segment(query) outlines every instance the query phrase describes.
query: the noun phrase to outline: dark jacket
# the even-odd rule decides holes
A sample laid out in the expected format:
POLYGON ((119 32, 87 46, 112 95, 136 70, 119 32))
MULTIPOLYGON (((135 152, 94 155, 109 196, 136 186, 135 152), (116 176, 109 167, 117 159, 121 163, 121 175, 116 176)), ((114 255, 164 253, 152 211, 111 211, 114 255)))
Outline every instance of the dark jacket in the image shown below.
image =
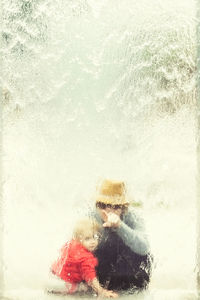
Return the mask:
MULTIPOLYGON (((112 228, 106 228, 102 227, 102 238, 96 251, 95 254, 99 261, 99 265, 97 269, 97 272, 100 282, 104 284, 107 280, 112 283, 110 288, 119 288, 119 281, 120 285, 124 282, 124 289, 134 286, 143 287, 149 282, 149 278, 151 266, 150 255, 150 249, 147 236, 142 219, 137 216, 133 211, 129 211, 121 217, 122 221, 120 227, 116 229, 112 228)), ((94 216, 99 223, 103 223, 97 211, 94 216)))

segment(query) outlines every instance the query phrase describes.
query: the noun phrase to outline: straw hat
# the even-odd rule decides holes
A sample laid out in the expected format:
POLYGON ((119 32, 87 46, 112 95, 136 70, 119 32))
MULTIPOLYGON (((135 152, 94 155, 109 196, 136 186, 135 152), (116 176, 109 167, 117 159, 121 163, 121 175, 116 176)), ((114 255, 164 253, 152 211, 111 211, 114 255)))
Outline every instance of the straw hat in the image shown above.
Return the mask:
POLYGON ((98 190, 98 194, 96 198, 96 203, 100 202, 105 204, 118 205, 128 205, 129 203, 126 198, 125 196, 126 192, 125 187, 125 183, 120 181, 114 181, 105 179, 101 184, 98 190))

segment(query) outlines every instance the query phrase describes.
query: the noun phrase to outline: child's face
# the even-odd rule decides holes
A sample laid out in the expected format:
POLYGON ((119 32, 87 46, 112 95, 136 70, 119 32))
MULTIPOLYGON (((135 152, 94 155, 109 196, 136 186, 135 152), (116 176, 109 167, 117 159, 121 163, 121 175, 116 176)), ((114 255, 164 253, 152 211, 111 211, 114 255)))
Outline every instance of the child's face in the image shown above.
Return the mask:
POLYGON ((83 234, 80 240, 81 243, 88 251, 93 252, 96 248, 98 244, 98 241, 99 237, 98 233, 91 230, 87 232, 88 233, 83 234))

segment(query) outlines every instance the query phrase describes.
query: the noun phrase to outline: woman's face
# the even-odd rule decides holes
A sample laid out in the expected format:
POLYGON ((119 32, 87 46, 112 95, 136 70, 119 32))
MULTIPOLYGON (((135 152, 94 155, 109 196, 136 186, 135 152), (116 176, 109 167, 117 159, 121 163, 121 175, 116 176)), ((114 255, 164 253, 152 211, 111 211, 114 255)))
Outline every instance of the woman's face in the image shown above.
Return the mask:
POLYGON ((103 205, 97 205, 97 208, 100 216, 103 221, 106 222, 107 220, 107 218, 105 212, 108 214, 109 213, 113 213, 119 216, 120 217, 122 213, 123 208, 122 207, 121 205, 115 205, 105 204, 103 205))
POLYGON ((109 213, 111 212, 117 214, 119 216, 121 216, 122 210, 122 208, 116 208, 110 207, 106 207, 105 210, 108 214, 109 213))

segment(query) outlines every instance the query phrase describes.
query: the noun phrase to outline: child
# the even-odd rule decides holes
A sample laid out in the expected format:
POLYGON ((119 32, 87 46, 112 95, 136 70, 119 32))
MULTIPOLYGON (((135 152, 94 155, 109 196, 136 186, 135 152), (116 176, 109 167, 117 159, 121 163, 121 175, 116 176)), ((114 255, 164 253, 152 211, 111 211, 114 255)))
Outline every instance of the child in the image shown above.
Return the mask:
POLYGON ((65 281, 66 290, 65 293, 68 294, 72 294, 78 291, 87 291, 86 287, 89 286, 99 295, 110 298, 116 298, 118 295, 112 291, 104 289, 100 284, 96 276, 95 268, 98 263, 97 258, 95 258, 92 252, 95 250, 98 244, 99 232, 99 226, 94 219, 89 218, 78 222, 74 230, 73 239, 62 247, 60 256, 58 260, 53 264, 51 269, 52 273, 56 275, 60 278, 65 281), (84 284, 86 281, 87 285, 84 284))

